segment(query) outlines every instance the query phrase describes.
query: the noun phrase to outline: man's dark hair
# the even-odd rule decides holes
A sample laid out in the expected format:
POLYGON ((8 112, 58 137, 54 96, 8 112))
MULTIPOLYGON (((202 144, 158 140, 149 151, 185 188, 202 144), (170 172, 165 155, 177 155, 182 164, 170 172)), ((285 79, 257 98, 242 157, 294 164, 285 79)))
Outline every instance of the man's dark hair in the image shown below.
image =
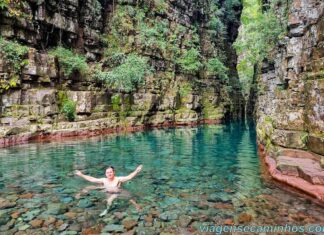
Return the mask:
POLYGON ((108 166, 107 170, 108 169, 110 168, 113 169, 114 172, 115 170, 113 166, 108 166))

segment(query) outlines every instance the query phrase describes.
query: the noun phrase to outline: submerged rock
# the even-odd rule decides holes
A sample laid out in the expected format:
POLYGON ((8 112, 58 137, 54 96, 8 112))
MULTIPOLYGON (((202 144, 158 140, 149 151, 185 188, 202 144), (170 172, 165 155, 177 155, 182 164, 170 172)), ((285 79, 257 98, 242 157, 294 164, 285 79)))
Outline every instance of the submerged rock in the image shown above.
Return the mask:
POLYGON ((178 226, 181 227, 185 228, 186 227, 192 222, 192 217, 190 216, 185 215, 181 215, 179 218, 179 220, 177 222, 178 226))
POLYGON ((0 209, 0 226, 3 225, 4 225, 10 220, 10 216, 4 211, 1 211, 0 209))
POLYGON ((20 231, 24 231, 30 227, 30 225, 26 224, 24 225, 22 225, 18 227, 19 232, 20 231))
POLYGON ((209 195, 207 201, 212 202, 230 202, 231 200, 231 196, 230 196, 226 193, 213 193, 209 195))
POLYGON ((0 198, 0 209, 4 209, 11 208, 16 206, 16 202, 12 202, 6 199, 2 198, 0 198))
POLYGON ((136 230, 136 234, 141 235, 156 235, 160 233, 154 229, 156 228, 150 227, 137 227, 136 230))
POLYGON ((35 220, 30 221, 31 226, 34 228, 38 228, 42 226, 44 222, 44 221, 39 219, 35 219, 35 220))
POLYGON ((124 227, 125 227, 126 230, 130 230, 134 228, 138 223, 136 220, 128 219, 127 219, 122 222, 124 227))
POLYGON ((124 232, 124 226, 122 225, 114 224, 110 224, 106 226, 105 226, 102 231, 103 232, 124 232))
POLYGON ((69 203, 73 201, 73 198, 69 196, 65 197, 63 197, 59 200, 63 203, 69 203))
POLYGON ((240 214, 239 214, 238 218, 238 222, 241 223, 246 223, 251 221, 252 220, 252 216, 250 214, 246 213, 242 213, 240 214))
POLYGON ((93 206, 93 204, 90 200, 86 199, 82 199, 78 202, 77 206, 81 208, 88 208, 92 206, 93 206))
POLYGON ((22 213, 23 220, 28 222, 29 221, 33 220, 35 217, 39 215, 41 211, 38 209, 34 209, 36 210, 29 211, 23 214, 22 213))
POLYGON ((58 203, 53 203, 49 204, 46 212, 47 214, 54 215, 64 214, 67 210, 67 208, 64 204, 58 203))
POLYGON ((160 219, 166 221, 174 220, 178 219, 179 213, 178 211, 168 211, 161 213, 159 216, 160 219))

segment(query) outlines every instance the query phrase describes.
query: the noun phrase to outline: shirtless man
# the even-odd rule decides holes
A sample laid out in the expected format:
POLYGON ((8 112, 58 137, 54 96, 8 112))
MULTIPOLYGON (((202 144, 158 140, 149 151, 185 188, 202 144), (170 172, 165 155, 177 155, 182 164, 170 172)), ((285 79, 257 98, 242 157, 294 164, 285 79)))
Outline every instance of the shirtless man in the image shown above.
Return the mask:
MULTIPOLYGON (((140 165, 135 169, 136 170, 127 176, 121 176, 119 177, 115 176, 115 171, 113 167, 111 166, 107 168, 105 173, 106 177, 107 178, 96 178, 91 176, 85 175, 80 171, 78 169, 75 173, 75 175, 79 176, 88 181, 94 183, 100 184, 101 187, 97 187, 100 188, 104 188, 108 195, 107 200, 107 208, 99 215, 102 216, 106 215, 114 199, 118 197, 119 196, 130 197, 130 193, 129 193, 125 190, 121 189, 121 183, 128 181, 135 177, 142 169, 142 165, 140 165)), ((130 199, 130 201, 139 211, 140 207, 133 199, 132 199, 130 199)))

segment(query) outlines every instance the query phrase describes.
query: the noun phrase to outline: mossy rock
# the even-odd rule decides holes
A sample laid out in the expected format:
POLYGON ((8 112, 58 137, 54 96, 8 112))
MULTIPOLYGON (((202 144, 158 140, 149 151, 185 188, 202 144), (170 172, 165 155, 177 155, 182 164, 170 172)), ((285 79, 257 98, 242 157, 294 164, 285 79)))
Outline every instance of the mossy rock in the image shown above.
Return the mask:
POLYGON ((10 130, 6 132, 6 136, 17 135, 28 131, 28 130, 27 128, 19 127, 14 127, 10 129, 10 130))

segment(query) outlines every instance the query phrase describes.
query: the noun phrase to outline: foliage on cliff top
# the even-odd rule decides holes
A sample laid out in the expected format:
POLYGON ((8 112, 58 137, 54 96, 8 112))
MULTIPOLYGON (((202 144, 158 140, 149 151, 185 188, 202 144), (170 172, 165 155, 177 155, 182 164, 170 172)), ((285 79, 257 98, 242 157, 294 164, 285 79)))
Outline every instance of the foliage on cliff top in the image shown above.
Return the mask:
POLYGON ((59 46, 54 49, 52 49, 49 53, 57 58, 60 66, 60 68, 63 72, 65 76, 70 76, 72 73, 77 71, 83 73, 81 72, 85 72, 88 70, 88 66, 86 62, 86 58, 82 55, 75 53, 70 50, 60 46, 59 46))
POLYGON ((285 31, 285 26, 277 17, 274 10, 274 4, 268 6, 266 12, 261 9, 265 7, 257 0, 243 0, 243 6, 244 6, 241 18, 242 25, 237 39, 234 45, 237 52, 241 57, 237 66, 238 73, 244 90, 247 95, 249 92, 250 86, 253 79, 254 70, 253 68, 255 64, 260 64, 268 55, 271 49, 275 47, 276 44, 285 31))
POLYGON ((123 91, 130 92, 134 90, 139 86, 144 84, 146 75, 147 76, 150 74, 152 70, 148 63, 147 59, 136 54, 137 53, 133 53, 128 55, 123 58, 121 56, 120 64, 111 70, 107 72, 97 71, 95 75, 96 79, 105 81, 110 87, 123 91))
POLYGON ((0 36, 0 54, 6 64, 9 68, 9 78, 7 79, 1 79, 0 82, 0 93, 12 87, 15 87, 19 79, 19 74, 24 66, 29 62, 25 59, 29 48, 18 43, 13 41, 9 41, 4 39, 0 36))

